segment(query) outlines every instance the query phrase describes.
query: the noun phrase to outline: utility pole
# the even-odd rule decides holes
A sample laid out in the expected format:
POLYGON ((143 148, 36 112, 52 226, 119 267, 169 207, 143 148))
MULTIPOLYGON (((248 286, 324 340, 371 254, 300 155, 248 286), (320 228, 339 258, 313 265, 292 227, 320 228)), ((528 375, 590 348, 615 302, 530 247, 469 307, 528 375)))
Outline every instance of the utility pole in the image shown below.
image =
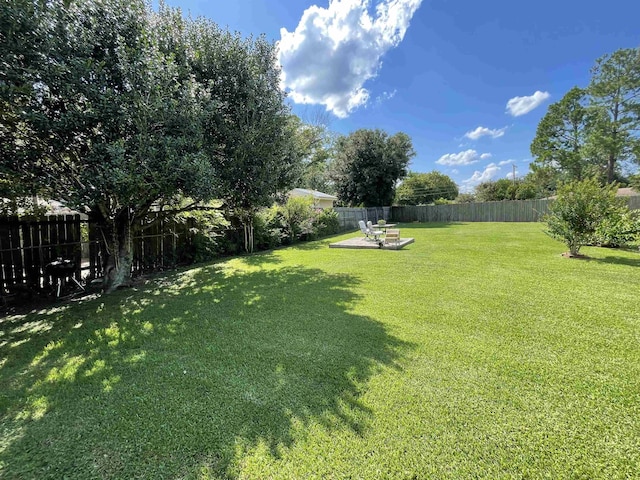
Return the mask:
POLYGON ((516 167, 515 162, 513 165, 512 163, 513 173, 513 182, 515 188, 517 184, 516 181, 516 167))

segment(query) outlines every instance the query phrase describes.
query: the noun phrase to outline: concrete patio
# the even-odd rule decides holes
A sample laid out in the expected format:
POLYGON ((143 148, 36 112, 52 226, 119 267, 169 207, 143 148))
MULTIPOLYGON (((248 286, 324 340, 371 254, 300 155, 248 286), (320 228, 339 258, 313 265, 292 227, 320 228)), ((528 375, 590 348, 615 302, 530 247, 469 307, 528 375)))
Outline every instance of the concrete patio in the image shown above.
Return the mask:
MULTIPOLYGON (((330 248, 366 249, 377 249, 398 250, 409 244, 414 243, 414 238, 403 238, 396 242, 395 241, 381 246, 378 241, 368 240, 363 237, 357 237, 329 244, 330 248)), ((383 240, 379 241, 383 243, 383 240)))

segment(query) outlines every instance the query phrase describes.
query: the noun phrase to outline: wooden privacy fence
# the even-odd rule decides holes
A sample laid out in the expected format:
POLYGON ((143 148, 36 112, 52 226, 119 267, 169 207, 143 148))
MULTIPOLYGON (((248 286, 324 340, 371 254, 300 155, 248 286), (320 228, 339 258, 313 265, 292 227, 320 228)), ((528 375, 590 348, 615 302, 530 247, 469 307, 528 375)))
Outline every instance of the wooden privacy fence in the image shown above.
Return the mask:
MULTIPOLYGON (((103 276, 107 253, 106 240, 101 230, 95 222, 82 219, 80 215, 54 215, 41 219, 35 219, 12 217, 0 217, 0 294, 4 294, 8 288, 17 285, 25 285, 36 288, 48 288, 52 279, 47 275, 46 266, 58 258, 72 260, 75 264, 74 277, 78 280, 84 277, 91 279, 103 276)), ((133 239, 133 255, 132 274, 136 275, 145 272, 172 267, 178 264, 191 263, 194 257, 194 237, 192 219, 182 222, 160 218, 158 213, 152 213, 138 224, 138 232, 133 239)))
POLYGON ((183 222, 178 222, 170 218, 163 218, 159 212, 152 212, 137 225, 138 232, 133 239, 133 255, 132 274, 137 275, 146 272, 160 270, 173 267, 179 264, 191 263, 194 259, 193 244, 194 236, 193 232, 194 220, 190 218, 183 222))
MULTIPOLYGON (((396 206, 392 207, 391 217, 394 222, 533 222, 539 221, 543 215, 547 213, 553 199, 538 199, 536 200, 522 200, 442 205, 410 206, 396 206)), ((629 197, 622 197, 627 203, 631 209, 640 209, 640 196, 633 196, 629 197)))
POLYGON ((541 199, 539 200, 504 201, 493 202, 418 206, 394 206, 392 212, 393 221, 404 222, 454 222, 458 221, 463 222, 534 222, 539 220, 547 211, 550 200, 541 199))
POLYGON ((31 285, 45 286, 51 281, 45 274, 45 266, 60 257, 72 260, 76 263, 75 277, 80 280, 81 255, 81 231, 79 215, 50 216, 44 220, 36 220, 20 219, 16 217, 0 217, 0 293, 4 293, 6 288, 15 285, 31 285))

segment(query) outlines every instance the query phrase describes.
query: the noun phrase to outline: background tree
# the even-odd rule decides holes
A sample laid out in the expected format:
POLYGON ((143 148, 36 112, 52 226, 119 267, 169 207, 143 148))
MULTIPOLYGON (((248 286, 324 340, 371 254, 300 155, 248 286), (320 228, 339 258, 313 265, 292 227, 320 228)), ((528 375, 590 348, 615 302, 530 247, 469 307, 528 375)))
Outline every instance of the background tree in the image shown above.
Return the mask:
POLYGON ((315 190, 330 194, 335 194, 335 187, 329 175, 329 164, 332 157, 332 150, 335 137, 329 129, 323 116, 314 116, 314 123, 307 123, 292 114, 292 123, 294 124, 296 148, 301 159, 301 172, 298 187, 315 190))
POLYGON ((480 202, 511 200, 522 200, 536 198, 537 195, 535 186, 525 179, 518 179, 515 181, 505 178, 494 181, 483 182, 476 186, 475 191, 476 200, 480 202))
POLYGON ((588 161, 585 156, 584 147, 588 133, 588 109, 585 105, 586 95, 585 91, 575 86, 558 102, 550 105, 547 112, 538 125, 535 137, 530 147, 536 166, 552 169, 556 172, 560 180, 580 180, 593 174, 588 161))
POLYGON ((456 199, 455 198, 455 203, 461 204, 468 203, 472 203, 476 201, 476 197, 474 193, 460 193, 456 199))
POLYGON ((336 139, 335 156, 332 167, 332 178, 336 186, 336 193, 340 200, 349 205, 379 206, 390 205, 394 198, 396 181, 406 176, 410 159, 415 155, 410 137, 401 132, 391 136, 380 130, 361 129, 336 139))
POLYGON ((400 205, 423 205, 432 203, 438 199, 454 200, 459 194, 458 188, 454 181, 448 176, 437 171, 433 171, 428 173, 423 173, 409 172, 408 176, 404 179, 396 191, 396 203, 400 205))
POLYGON ((511 200, 515 199, 515 190, 513 182, 514 181, 504 178, 493 181, 489 181, 483 182, 476 186, 475 193, 477 201, 482 202, 494 201, 511 200))
POLYGON ((592 78, 587 90, 590 97, 590 107, 594 113, 594 121, 589 137, 587 146, 591 156, 601 159, 606 167, 606 179, 609 184, 615 181, 616 168, 621 162, 630 161, 639 162, 640 106, 640 48, 622 49, 598 59, 592 71, 592 78))

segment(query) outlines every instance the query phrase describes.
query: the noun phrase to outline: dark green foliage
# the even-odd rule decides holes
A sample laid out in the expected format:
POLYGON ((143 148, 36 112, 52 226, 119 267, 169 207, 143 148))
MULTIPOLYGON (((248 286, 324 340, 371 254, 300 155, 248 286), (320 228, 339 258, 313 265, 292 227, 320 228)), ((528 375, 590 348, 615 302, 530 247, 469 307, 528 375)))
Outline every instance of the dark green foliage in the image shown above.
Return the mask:
POLYGON ((283 237, 289 238, 284 232, 285 227, 283 221, 282 216, 278 214, 277 209, 263 209, 255 215, 253 222, 254 230, 254 236, 255 248, 258 250, 266 250, 275 248, 283 244, 283 237))
POLYGON ((481 202, 510 200, 523 200, 535 198, 539 196, 535 186, 527 179, 514 181, 504 178, 494 181, 489 181, 479 184, 475 189, 475 196, 477 201, 481 202))
POLYGON ((536 162, 530 163, 530 172, 524 177, 523 182, 527 184, 527 188, 528 190, 531 186, 536 195, 532 198, 546 198, 553 195, 556 191, 559 179, 558 172, 551 166, 542 166, 536 162))
POLYGON ((455 198, 455 203, 463 204, 464 203, 472 203, 476 201, 476 197, 475 194, 471 193, 461 193, 455 198))
POLYGON ((458 195, 458 188, 454 181, 448 176, 437 171, 426 173, 410 172, 397 189, 395 203, 401 205, 424 205, 429 204, 441 199, 450 200, 454 200, 458 195))
POLYGON ((63 201, 68 206, 88 212, 99 223, 110 252, 104 281, 110 291, 129 280, 133 229, 152 207, 177 204, 177 198, 190 197, 196 202, 212 198, 222 198, 228 206, 249 213, 272 202, 276 191, 289 186, 297 177, 299 158, 291 143, 289 115, 279 83, 279 70, 275 61, 275 47, 263 38, 253 39, 223 31, 207 20, 185 20, 179 11, 161 5, 157 13, 142 0, 80 0, 76 2, 16 2, 0 13, 2 60, 0 67, 0 108, 2 115, 0 130, 0 180, 21 184, 24 191, 63 201))
POLYGON ((511 200, 515 199, 516 188, 514 185, 513 181, 504 178, 494 181, 483 182, 476 186, 475 193, 477 201, 483 202, 492 201, 511 200))
POLYGON ((553 183, 591 178, 597 178, 602 182, 612 183, 618 181, 625 164, 640 161, 640 48, 620 49, 598 59, 591 71, 592 76, 589 86, 585 89, 574 87, 559 102, 553 103, 539 125, 530 149, 534 159, 532 169, 543 168, 554 174, 553 183))
POLYGON ((391 205, 394 198, 396 181, 406 176, 410 159, 415 155, 410 137, 401 132, 391 136, 380 130, 360 129, 346 136, 338 138, 335 148, 335 156, 332 168, 332 178, 335 183, 337 195, 341 201, 348 205, 379 206, 391 205))
POLYGON ((311 123, 305 123, 299 117, 292 115, 291 119, 294 130, 293 140, 299 157, 302 158, 300 180, 297 186, 330 194, 335 194, 335 187, 329 176, 329 168, 335 137, 326 125, 327 121, 321 114, 311 123))
POLYGON ((606 181, 612 183, 615 179, 615 174, 620 164, 626 161, 640 162, 640 142, 640 47, 630 49, 622 49, 598 59, 591 72, 592 76, 588 91, 590 98, 590 107, 594 113, 594 122, 590 132, 588 144, 590 155, 599 160, 600 164, 606 171, 606 181))
POLYGON ((548 111, 538 125, 535 137, 530 148, 535 162, 538 166, 552 168, 558 175, 560 179, 567 181, 580 180, 591 175, 593 171, 589 168, 591 164, 585 156, 584 149, 589 128, 589 109, 585 106, 586 98, 586 91, 575 86, 559 101, 549 106, 548 111))

